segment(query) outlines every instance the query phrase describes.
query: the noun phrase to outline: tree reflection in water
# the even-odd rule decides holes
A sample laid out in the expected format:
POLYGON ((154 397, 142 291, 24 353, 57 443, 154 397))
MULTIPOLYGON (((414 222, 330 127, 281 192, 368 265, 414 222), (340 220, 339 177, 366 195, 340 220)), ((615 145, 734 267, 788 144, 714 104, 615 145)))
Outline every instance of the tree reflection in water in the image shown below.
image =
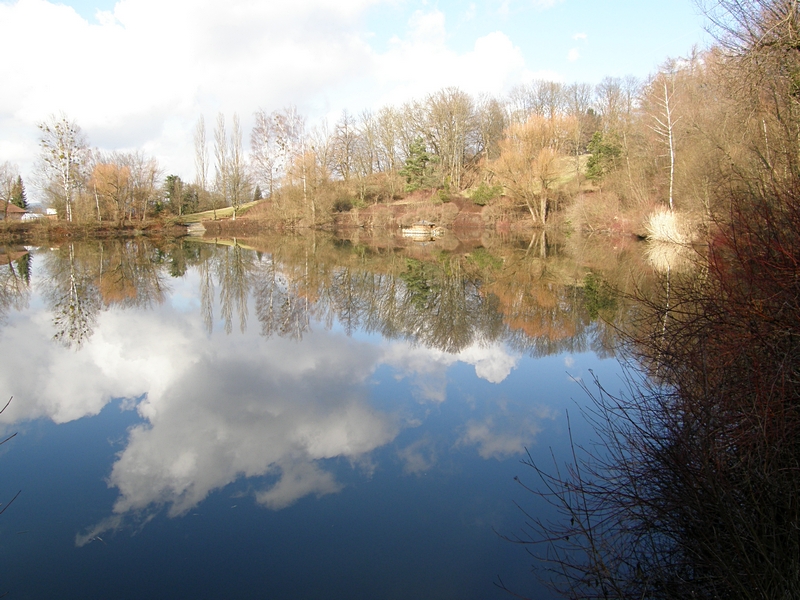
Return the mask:
POLYGON ((27 305, 30 292, 31 264, 32 260, 29 252, 23 248, 16 248, 4 247, 0 259, 0 322, 4 322, 9 310, 21 310, 27 305))
MULTIPOLYGON (((623 303, 597 304, 597 286, 611 276, 604 289, 626 290, 641 283, 631 275, 641 265, 605 274, 554 247, 545 253, 549 258, 534 257, 527 247, 497 246, 493 251, 478 247, 467 253, 409 254, 403 250, 356 246, 316 233, 312 236, 276 236, 209 242, 188 240, 157 246, 145 239, 70 243, 45 254, 46 297, 54 316, 55 340, 78 349, 92 333, 99 311, 112 307, 148 307, 164 302, 169 277, 183 276, 188 266, 198 269, 201 312, 206 331, 213 331, 215 310, 219 311, 225 333, 231 333, 236 319, 242 332, 247 328, 249 313, 248 299, 252 296, 262 335, 300 340, 316 321, 329 328, 337 321, 348 335, 360 329, 392 339, 402 339, 455 354, 476 344, 506 342, 519 351, 536 355, 593 350, 604 355, 612 351, 616 334, 606 323, 624 318, 630 307, 623 303)), ((5 305, 24 297, 25 279, 11 265, 4 280, 5 305)))
POLYGON ((68 347, 79 348, 91 336, 100 310, 111 306, 130 307, 148 307, 164 302, 167 276, 161 265, 154 247, 145 240, 115 240, 108 242, 80 243, 71 242, 45 255, 44 266, 47 274, 45 296, 53 313, 54 340, 68 347))

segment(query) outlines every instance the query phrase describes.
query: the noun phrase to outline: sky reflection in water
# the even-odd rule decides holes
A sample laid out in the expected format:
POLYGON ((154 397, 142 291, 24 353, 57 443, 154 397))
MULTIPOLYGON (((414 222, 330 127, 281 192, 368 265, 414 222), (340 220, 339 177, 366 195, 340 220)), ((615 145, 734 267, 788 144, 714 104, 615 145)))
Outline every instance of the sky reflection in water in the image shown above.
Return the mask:
MULTIPOLYGON (((496 576, 530 594, 542 593, 528 571, 530 560, 522 549, 499 539, 495 531, 513 534, 524 520, 513 502, 535 505, 511 478, 525 472, 519 461, 527 447, 534 453, 565 447, 564 411, 585 400, 573 378, 586 378, 591 368, 607 381, 616 378, 617 364, 586 351, 533 358, 501 341, 477 342, 452 354, 402 337, 391 339, 357 329, 349 332, 338 320, 316 321, 312 316, 301 340, 264 334, 257 321, 229 329, 217 280, 210 332, 201 294, 203 266, 191 266, 181 278, 159 274, 157 299, 136 307, 101 289, 91 331, 78 347, 55 342, 51 250, 35 251, 27 307, 9 312, 1 337, 0 387, 15 399, 2 418, 5 430, 21 434, 4 447, 2 493, 7 499, 20 487, 24 493, 0 520, 4 572, 0 585, 18 597, 212 597, 483 598, 503 595, 492 584, 496 576)), ((252 293, 238 307, 241 316, 259 313, 252 293)))

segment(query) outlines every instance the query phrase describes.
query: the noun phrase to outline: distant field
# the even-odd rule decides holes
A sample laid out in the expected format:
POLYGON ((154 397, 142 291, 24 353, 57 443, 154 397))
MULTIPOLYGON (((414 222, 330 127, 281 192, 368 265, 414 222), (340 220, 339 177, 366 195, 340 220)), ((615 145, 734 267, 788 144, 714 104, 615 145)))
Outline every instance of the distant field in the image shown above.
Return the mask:
MULTIPOLYGON (((179 220, 180 223, 185 224, 198 223, 204 220, 225 219, 229 218, 233 216, 233 209, 231 206, 215 210, 209 210, 182 216, 179 220)), ((242 204, 237 213, 237 216, 241 216, 250 208, 263 201, 260 200, 242 204)))

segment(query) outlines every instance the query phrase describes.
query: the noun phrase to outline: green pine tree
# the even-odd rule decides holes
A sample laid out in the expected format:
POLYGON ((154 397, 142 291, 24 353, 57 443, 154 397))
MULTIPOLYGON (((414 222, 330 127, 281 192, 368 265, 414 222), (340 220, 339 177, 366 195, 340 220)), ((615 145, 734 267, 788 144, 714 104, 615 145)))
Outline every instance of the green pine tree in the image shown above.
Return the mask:
POLYGON ((12 188, 10 201, 15 205, 25 210, 29 208, 26 197, 26 194, 23 182, 21 176, 18 177, 12 188))
POLYGON ((430 156, 427 152, 422 138, 417 138, 411 145, 409 149, 409 154, 405 162, 404 166, 398 173, 405 178, 407 183, 406 188, 406 192, 412 192, 423 187, 428 173, 428 165, 432 160, 430 156))
POLYGON ((586 176, 590 179, 599 180, 608 173, 616 168, 618 160, 621 155, 621 147, 613 141, 605 139, 602 133, 598 131, 593 134, 591 141, 588 143, 588 149, 591 154, 587 162, 586 176))

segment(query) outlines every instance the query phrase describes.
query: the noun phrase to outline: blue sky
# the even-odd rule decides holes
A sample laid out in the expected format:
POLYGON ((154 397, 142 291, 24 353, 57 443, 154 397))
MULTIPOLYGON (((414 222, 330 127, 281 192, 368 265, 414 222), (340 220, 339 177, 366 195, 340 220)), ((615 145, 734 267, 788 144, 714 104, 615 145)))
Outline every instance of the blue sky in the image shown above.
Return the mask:
POLYGON ((497 2, 398 2, 391 6, 379 6, 370 11, 366 26, 375 33, 378 44, 385 43, 393 35, 401 36, 413 12, 417 10, 439 10, 446 15, 450 47, 459 52, 467 52, 474 44, 475 40, 494 31, 502 31, 521 49, 532 69, 558 73, 565 81, 584 81, 596 84, 602 77, 633 74, 643 78, 667 58, 685 55, 694 44, 705 46, 709 38, 704 31, 705 20, 692 0, 667 0, 660 2, 647 2, 640 0, 567 0, 552 2, 517 1, 497 2), (577 49, 580 56, 575 60, 568 60, 569 51, 577 49))
POLYGON ((253 112, 261 107, 269 111, 293 104, 313 123, 336 120, 343 109, 354 113, 416 98, 453 84, 473 94, 504 95, 514 86, 536 78, 596 83, 606 76, 647 76, 668 58, 686 55, 694 45, 708 46, 703 19, 691 0, 487 0, 480 2, 389 0, 295 0, 291 2, 240 0, 79 0, 58 4, 44 0, 0 0, 0 53, 7 58, 0 63, 0 78, 7 83, 0 91, 0 160, 17 163, 25 176, 31 171, 36 152, 36 123, 62 111, 81 125, 93 145, 109 150, 141 149, 157 157, 168 171, 193 179, 192 130, 200 114, 213 123, 218 112, 239 113, 246 131, 253 112))

